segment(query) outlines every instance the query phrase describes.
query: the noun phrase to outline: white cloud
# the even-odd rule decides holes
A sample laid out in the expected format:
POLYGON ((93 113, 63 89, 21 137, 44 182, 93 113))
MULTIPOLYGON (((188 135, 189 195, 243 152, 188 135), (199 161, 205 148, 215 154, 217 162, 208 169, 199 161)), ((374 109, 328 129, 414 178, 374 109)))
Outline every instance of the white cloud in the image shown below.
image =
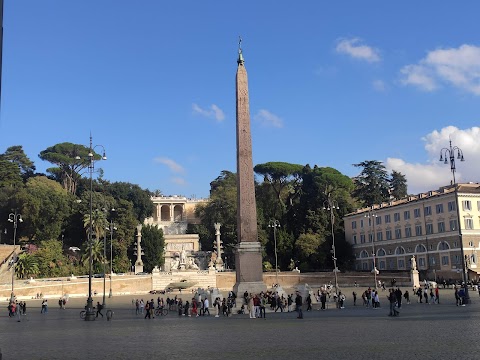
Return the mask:
MULTIPOLYGON (((427 163, 409 163, 401 159, 395 158, 389 158, 385 161, 385 165, 388 171, 396 170, 405 175, 407 179, 409 193, 417 193, 435 189, 450 184, 453 178, 450 169, 450 163, 439 162, 441 149, 445 148, 449 148, 449 140, 452 139, 452 146, 458 146, 462 151, 466 162, 462 162, 455 157, 456 172, 455 173, 456 182, 480 182, 480 169, 476 164, 480 162, 480 127, 473 127, 469 129, 462 130, 452 126, 448 126, 439 131, 435 130, 425 136, 421 139, 425 142, 425 147, 428 157, 427 163)), ((456 157, 458 151, 454 151, 456 157)))
POLYGON ((432 91, 438 88, 439 83, 447 84, 471 93, 475 95, 480 95, 480 47, 464 44, 457 48, 439 49, 428 52, 426 57, 420 60, 417 64, 407 65, 401 69, 402 79, 403 84, 417 86, 423 90, 432 91))
POLYGON ((362 60, 369 62, 377 62, 381 60, 379 50, 374 48, 367 45, 362 44, 362 41, 358 38, 353 38, 349 39, 340 39, 337 44, 336 48, 336 52, 346 54, 354 58, 362 60))
POLYGON ((214 119, 218 122, 222 122, 225 118, 225 114, 224 113, 216 104, 212 104, 208 109, 204 109, 197 105, 198 104, 192 103, 192 108, 195 114, 198 114, 205 117, 214 119))
POLYGON ((283 126, 283 121, 281 118, 265 109, 260 109, 254 116, 254 120, 258 121, 259 122, 263 125, 269 127, 273 127, 282 128, 283 126))
POLYGON ((379 92, 383 92, 386 91, 386 86, 383 80, 374 80, 372 83, 373 88, 377 91, 379 92))
POLYGON ((165 157, 158 157, 154 159, 154 162, 166 165, 172 172, 177 173, 184 173, 185 171, 185 169, 180 165, 173 160, 165 157))

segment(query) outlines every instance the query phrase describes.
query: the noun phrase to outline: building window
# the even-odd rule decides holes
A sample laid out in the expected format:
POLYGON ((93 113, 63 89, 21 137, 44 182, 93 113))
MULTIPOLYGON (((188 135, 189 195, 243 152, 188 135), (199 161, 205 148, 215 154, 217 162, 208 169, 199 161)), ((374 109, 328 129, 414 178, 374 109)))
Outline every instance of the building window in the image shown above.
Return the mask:
POLYGON ((371 232, 369 235, 369 242, 372 242, 373 240, 373 235, 371 232))
POLYGON ((360 227, 363 228, 364 226, 364 222, 362 218, 360 221, 360 227))
POLYGON ((436 213, 439 214, 444 212, 443 209, 443 204, 437 204, 436 207, 436 213))
POLYGON ((436 264, 435 259, 435 257, 434 256, 430 256, 429 258, 429 262, 430 266, 434 266, 436 264))
POLYGON ((441 233, 445 232, 445 224, 442 220, 442 222, 438 222, 438 232, 441 233))
POLYGON ((397 247, 395 251, 395 254, 399 255, 404 254, 405 254, 405 249, 402 247, 397 247))
POLYGON ((379 231, 378 233, 377 231, 377 241, 382 241, 383 239, 383 232, 379 231))
POLYGON ((425 267, 425 258, 422 257, 418 259, 419 266, 421 267, 425 267))
POLYGON ((448 211, 451 212, 456 210, 456 206, 455 201, 451 201, 449 202, 448 203, 448 211))
POLYGON ((460 264, 460 257, 459 255, 455 255, 454 258, 455 265, 456 264, 460 264))
POLYGON ((447 256, 442 256, 442 265, 444 266, 449 265, 449 257, 447 256))
POLYGON ((386 254, 384 249, 380 249, 377 254, 377 256, 385 256, 386 254))
POLYGON ((362 234, 360 236, 360 241, 362 244, 365 243, 365 236, 366 235, 362 234))
POLYGON ((405 261, 403 260, 398 260, 398 268, 401 269, 405 268, 405 261))
POLYGON ((400 220, 400 213, 394 213, 394 222, 399 222, 400 220))
POLYGON ((407 247, 407 252, 410 253, 411 253, 411 247, 407 247))
POLYGON ((414 209, 414 216, 415 218, 419 218, 421 216, 420 209, 421 208, 418 208, 414 209))
POLYGON ((389 223, 391 222, 391 218, 390 214, 386 214, 388 215, 385 215, 385 223, 389 223))
POLYGON ((433 250, 433 246, 431 243, 429 246, 429 250, 433 250))
POLYGON ((473 247, 474 246, 472 241, 470 241, 469 244, 470 247, 473 247))
POLYGON ((418 244, 420 245, 417 245, 415 251, 418 253, 422 253, 427 251, 426 247, 422 244, 418 244))
POLYGON ((431 223, 427 223, 426 226, 426 234, 428 235, 433 234, 433 224, 431 223))
POLYGON ((424 209, 424 216, 431 216, 432 212, 431 210, 431 206, 426 206, 424 209))
POLYGON ((356 229, 357 227, 357 225, 356 221, 352 221, 352 229, 356 229))
POLYGON ((381 216, 377 216, 376 219, 376 225, 381 225, 382 221, 382 220, 381 216))
POLYGON ((455 219, 449 221, 450 225, 450 231, 456 231, 458 228, 457 224, 457 220, 455 219))
POLYGON ((422 227, 421 225, 417 225, 416 224, 415 229, 416 236, 421 236, 422 234, 422 227))
POLYGON ((385 270, 385 261, 380 261, 380 270, 385 270))
POLYGON ((405 230, 405 237, 407 237, 407 238, 412 236, 411 231, 411 227, 406 227, 405 230))
POLYGON ((440 250, 449 250, 450 248, 449 244, 447 242, 443 241, 439 243, 438 248, 440 250))
POLYGON ((352 238, 353 244, 357 244, 357 236, 355 235, 354 234, 352 238))
POLYGON ((363 270, 368 270, 368 264, 367 263, 364 263, 362 264, 363 270))
POLYGON ((473 219, 471 218, 465 218, 465 229, 466 229, 470 230, 474 228, 473 223, 473 219))
POLYGON ((462 201, 462 203, 464 212, 466 209, 466 211, 470 211, 472 210, 471 201, 469 200, 466 200, 462 201))
POLYGON ((386 240, 392 240, 392 234, 391 230, 386 230, 386 240))
POLYGON ((400 239, 401 237, 401 229, 395 229, 395 237, 396 239, 400 239))
POLYGON ((409 220, 410 218, 410 211, 404 211, 404 220, 409 220))
POLYGON ((394 269, 394 263, 393 259, 390 259, 389 262, 389 269, 392 270, 394 269))
POLYGON ((458 242, 456 241, 454 241, 453 247, 456 248, 458 247, 458 242))

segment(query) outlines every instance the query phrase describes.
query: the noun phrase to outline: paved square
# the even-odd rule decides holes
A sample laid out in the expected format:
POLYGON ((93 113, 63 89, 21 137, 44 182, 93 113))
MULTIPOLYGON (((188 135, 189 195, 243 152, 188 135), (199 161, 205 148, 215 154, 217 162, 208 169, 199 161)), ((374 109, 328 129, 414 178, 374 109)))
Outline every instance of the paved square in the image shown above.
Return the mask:
MULTIPOLYGON (((21 322, 8 317, 5 307, 0 316, 0 346, 3 356, 2 360, 13 359, 181 359, 189 358, 205 359, 243 359, 247 358, 264 359, 405 359, 480 359, 479 335, 480 303, 477 293, 472 292, 472 304, 464 307, 456 307, 451 290, 442 290, 440 294, 442 301, 440 305, 430 305, 415 303, 402 306, 400 318, 388 318, 388 306, 385 293, 381 293, 382 307, 378 310, 352 305, 351 295, 347 301, 345 309, 339 310, 331 306, 325 311, 304 312, 304 320, 296 319, 295 313, 267 313, 267 319, 249 319, 247 315, 234 315, 228 318, 203 317, 193 318, 179 316, 173 312, 166 316, 148 320, 136 315, 131 303, 132 297, 113 297, 109 303, 115 312, 114 320, 98 319, 92 323, 80 320, 79 313, 85 299, 72 299, 65 310, 60 310, 53 299, 47 315, 40 315, 40 301, 27 301, 27 316, 21 318, 21 322)), ((146 299, 159 296, 147 294, 139 297, 146 299)))

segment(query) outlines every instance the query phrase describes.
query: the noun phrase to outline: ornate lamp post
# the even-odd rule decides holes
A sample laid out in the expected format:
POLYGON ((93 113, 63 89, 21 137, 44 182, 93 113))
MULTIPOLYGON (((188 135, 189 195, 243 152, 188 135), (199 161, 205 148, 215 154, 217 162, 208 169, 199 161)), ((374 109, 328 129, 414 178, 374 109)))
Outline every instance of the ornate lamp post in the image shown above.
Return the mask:
MULTIPOLYGON (((90 218, 89 227, 88 237, 89 247, 89 272, 88 293, 87 304, 85 308, 86 312, 85 321, 95 321, 95 312, 93 309, 92 286, 92 264, 93 260, 92 247, 93 219, 93 181, 94 165, 96 161, 107 160, 105 149, 102 145, 92 146, 92 136, 90 135, 89 151, 88 156, 88 170, 90 178, 90 201, 89 214, 90 218), (103 153, 102 157, 95 159, 94 149, 98 147, 103 149, 103 153)), ((75 159, 80 160, 79 155, 75 159)))
POLYGON ((375 289, 377 288, 377 276, 379 272, 376 267, 376 261, 375 240, 375 225, 376 217, 378 216, 375 211, 371 210, 369 210, 367 214, 363 216, 368 219, 370 231, 370 235, 372 240, 372 249, 373 267, 372 271, 374 275, 375 289), (373 226, 373 233, 372 230, 372 224, 373 226))
POLYGON ((455 187, 455 197, 457 212, 459 237, 460 241, 460 246, 462 262, 462 273, 463 285, 465 293, 465 303, 469 303, 470 300, 468 290, 468 269, 465 263, 465 256, 464 251, 462 231, 462 227, 460 223, 460 213, 458 197, 458 186, 456 185, 455 174, 456 170, 455 161, 455 155, 457 155, 457 159, 461 161, 465 161, 462 150, 457 146, 452 146, 451 140, 449 140, 449 148, 442 148, 440 151, 440 161, 442 161, 446 164, 450 163, 451 170, 453 179, 453 184, 455 187))
POLYGON ((457 183, 456 182, 455 177, 456 168, 455 163, 455 154, 457 154, 457 159, 463 162, 464 161, 463 151, 457 146, 453 146, 452 148, 452 143, 450 139, 449 141, 449 148, 442 148, 440 151, 440 161, 444 162, 444 164, 446 164, 450 163, 451 170, 453 178, 453 184, 457 183))
POLYGON ((15 249, 16 245, 16 238, 17 226, 18 222, 23 222, 23 220, 21 214, 18 214, 16 209, 14 213, 10 213, 8 217, 8 221, 13 223, 14 232, 13 234, 13 238, 14 252, 12 256, 13 261, 12 266, 12 275, 11 294, 10 301, 14 301, 15 296, 14 295, 14 283, 15 275, 16 257, 16 253, 15 249))
POLYGON ((278 220, 274 219, 271 219, 268 226, 269 228, 273 228, 274 242, 275 265, 276 279, 276 283, 277 287, 279 285, 278 274, 278 261, 277 248, 276 233, 276 229, 281 226, 278 220))
MULTIPOLYGON (((110 231, 110 281, 109 298, 112 298, 113 295, 112 290, 112 286, 113 266, 113 231, 118 229, 114 226, 116 225, 114 224, 112 214, 111 217, 109 225, 106 229, 110 231)), ((110 212, 114 212, 116 211, 113 207, 110 212)))
POLYGON ((323 210, 330 211, 331 230, 332 242, 332 250, 331 250, 333 262, 334 262, 334 268, 333 270, 335 278, 335 293, 339 294, 338 293, 338 278, 337 274, 338 270, 337 265, 337 261, 335 243, 334 226, 335 218, 334 214, 334 210, 339 210, 339 207, 337 202, 331 198, 330 194, 328 194, 327 202, 326 200, 324 203, 323 210))

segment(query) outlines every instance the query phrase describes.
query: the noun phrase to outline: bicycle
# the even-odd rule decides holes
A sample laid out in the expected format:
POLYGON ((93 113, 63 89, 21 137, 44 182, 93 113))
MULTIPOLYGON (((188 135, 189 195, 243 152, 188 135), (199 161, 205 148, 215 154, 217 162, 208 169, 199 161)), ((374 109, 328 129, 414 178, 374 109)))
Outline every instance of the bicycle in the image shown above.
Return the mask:
POLYGON ((165 308, 163 307, 159 307, 161 308, 156 308, 154 312, 155 315, 158 316, 164 316, 168 315, 168 310, 165 308))
POLYGON ((86 315, 86 310, 82 310, 80 313, 80 317, 83 321, 85 319, 86 315))

